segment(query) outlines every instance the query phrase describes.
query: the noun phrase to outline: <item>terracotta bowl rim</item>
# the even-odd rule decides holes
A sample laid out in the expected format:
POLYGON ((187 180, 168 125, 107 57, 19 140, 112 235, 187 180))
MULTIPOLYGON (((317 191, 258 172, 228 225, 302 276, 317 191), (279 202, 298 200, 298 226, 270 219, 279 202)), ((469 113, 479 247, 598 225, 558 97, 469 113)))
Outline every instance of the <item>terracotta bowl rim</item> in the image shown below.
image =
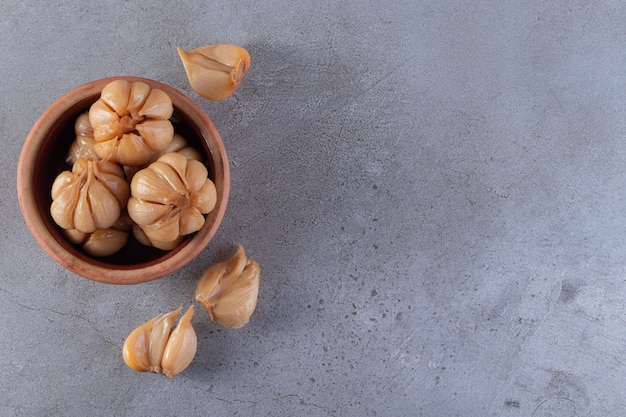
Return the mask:
POLYGON ((183 93, 168 85, 151 79, 131 76, 117 76, 90 81, 64 94, 44 110, 31 129, 26 138, 18 161, 17 178, 17 189, 20 208, 26 224, 35 239, 48 255, 65 268, 87 279, 110 284, 136 284, 158 279, 177 271, 198 256, 214 236, 223 219, 228 201, 230 186, 230 174, 226 150, 220 135, 210 118, 201 107, 183 93), (131 265, 117 265, 107 264, 88 256, 76 256, 65 248, 46 225, 38 209, 32 167, 48 131, 63 114, 82 101, 98 95, 104 86, 110 82, 119 78, 130 82, 141 81, 166 92, 171 98, 174 105, 187 117, 192 120, 201 133, 211 154, 206 156, 212 161, 215 171, 215 182, 218 193, 217 205, 210 214, 212 222, 207 221, 201 230, 197 232, 172 251, 157 259, 139 264, 131 265))

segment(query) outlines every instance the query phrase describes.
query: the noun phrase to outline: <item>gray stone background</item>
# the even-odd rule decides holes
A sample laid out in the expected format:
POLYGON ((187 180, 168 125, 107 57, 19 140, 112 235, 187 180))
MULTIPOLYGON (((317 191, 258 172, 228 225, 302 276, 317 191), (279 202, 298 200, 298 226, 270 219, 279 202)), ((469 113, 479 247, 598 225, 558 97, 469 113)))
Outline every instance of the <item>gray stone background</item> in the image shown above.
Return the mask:
POLYGON ((593 416, 624 416, 626 377, 626 233, 624 188, 626 179, 626 3, 619 1, 458 1, 234 1, 108 2, 6 0, 0 4, 0 117, 2 129, 0 316, 0 415, 5 416, 593 416), (65 92, 91 80, 118 75, 132 75, 155 79, 180 89, 202 106, 223 136, 231 164, 232 186, 228 211, 214 241, 187 267, 161 280, 134 286, 114 286, 92 282, 66 271, 50 259, 36 243, 23 222, 16 195, 15 172, 24 138, 44 109, 65 92), (258 306, 249 325, 237 331, 221 329, 198 311, 194 322, 199 338, 198 352, 189 369, 173 379, 130 371, 121 360, 121 347, 130 329, 157 314, 191 302, 197 279, 207 266, 232 254, 238 242, 262 265, 262 281, 258 306), (222 103, 203 100, 191 90, 174 47, 194 48, 219 41, 247 47, 253 62, 241 88, 222 103))

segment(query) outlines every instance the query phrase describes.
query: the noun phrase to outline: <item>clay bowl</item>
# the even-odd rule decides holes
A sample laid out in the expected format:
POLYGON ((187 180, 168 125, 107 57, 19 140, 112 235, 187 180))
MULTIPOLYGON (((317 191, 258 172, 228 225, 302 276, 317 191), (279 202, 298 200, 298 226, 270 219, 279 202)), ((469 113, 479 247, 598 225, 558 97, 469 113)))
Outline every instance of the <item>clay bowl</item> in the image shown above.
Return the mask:
POLYGON ((47 108, 36 122, 25 140, 18 164, 17 179, 18 198, 25 221, 32 234, 41 247, 58 263, 72 272, 95 281, 114 284, 134 284, 158 279, 180 269, 200 254, 214 236, 223 218, 227 204, 230 184, 229 168, 226 152, 220 136, 212 122, 200 107, 185 95, 171 87, 156 81, 134 77, 115 77, 90 82, 67 93, 47 108), (217 190, 217 204, 213 211, 208 214, 204 225, 199 231, 189 236, 177 247, 169 252, 142 245, 131 235, 127 244, 119 253, 102 258, 92 257, 66 239, 52 218, 49 211, 52 200, 50 194, 52 183, 60 172, 71 169, 65 161, 69 147, 75 137, 74 124, 77 117, 88 109, 99 98, 102 88, 115 79, 124 79, 131 82, 142 81, 167 93, 172 99, 174 110, 172 121, 176 131, 205 155, 209 176, 215 183, 217 190))

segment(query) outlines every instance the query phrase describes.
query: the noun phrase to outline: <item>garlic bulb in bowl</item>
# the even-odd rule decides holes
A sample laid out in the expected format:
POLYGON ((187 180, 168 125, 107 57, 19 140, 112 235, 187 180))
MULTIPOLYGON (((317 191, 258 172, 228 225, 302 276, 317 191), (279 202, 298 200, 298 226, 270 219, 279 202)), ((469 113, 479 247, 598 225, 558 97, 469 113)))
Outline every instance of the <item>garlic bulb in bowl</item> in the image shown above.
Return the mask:
POLYGON ((152 88, 143 81, 130 82, 125 80, 115 80, 104 87, 100 97, 91 107, 89 111, 89 121, 92 127, 95 141, 95 150, 99 157, 130 166, 138 166, 148 162, 154 153, 162 150, 172 141, 174 133, 173 125, 169 120, 173 113, 173 107, 171 99, 164 91, 158 88, 152 88))
POLYGON ((158 279, 180 269, 200 254, 218 231, 226 210, 230 186, 230 177, 227 154, 219 133, 208 115, 191 99, 176 89, 157 81, 143 78, 122 76, 91 81, 70 91, 59 98, 41 114, 26 137, 17 166, 17 192, 21 211, 27 226, 35 240, 52 259, 72 272, 95 281, 114 284, 134 284, 158 279), (52 201, 51 190, 55 178, 62 172, 68 170, 67 158, 70 147, 76 138, 75 123, 100 97, 104 87, 117 79, 132 83, 139 81, 163 91, 171 98, 173 109, 171 120, 175 132, 184 137, 190 145, 200 153, 208 174, 216 189, 216 205, 205 217, 204 223, 199 231, 183 237, 165 251, 142 243, 131 234, 125 247, 112 255, 101 258, 93 256, 65 236, 62 228, 57 225, 50 212, 52 201))
POLYGON ((205 221, 204 215, 209 213, 215 207, 217 196, 215 185, 208 177, 208 171, 202 163, 193 159, 187 159, 184 155, 174 152, 162 156, 146 168, 136 173, 133 177, 131 184, 131 196, 128 202, 128 212, 130 216, 150 240, 165 243, 171 242, 200 229, 205 221))
POLYGON ((109 161, 80 158, 73 166, 72 171, 64 171, 58 175, 52 186, 52 202, 50 210, 52 217, 59 226, 64 229, 75 229, 84 233, 91 233, 98 229, 110 228, 117 221, 129 198, 129 187, 125 180, 123 171, 121 167, 109 161))

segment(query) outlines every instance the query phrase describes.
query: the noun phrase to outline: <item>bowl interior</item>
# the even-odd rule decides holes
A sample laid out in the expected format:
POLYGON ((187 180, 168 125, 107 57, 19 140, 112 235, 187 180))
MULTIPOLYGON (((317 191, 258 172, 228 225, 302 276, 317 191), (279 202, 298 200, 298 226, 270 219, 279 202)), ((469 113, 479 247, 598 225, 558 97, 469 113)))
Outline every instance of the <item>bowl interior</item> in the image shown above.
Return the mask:
MULTIPOLYGON (((124 269, 139 269, 162 262, 173 257, 187 246, 196 234, 189 235, 176 249, 169 251, 165 251, 143 245, 136 240, 130 232, 127 244, 122 250, 113 255, 99 258, 93 257, 82 251, 80 247, 72 244, 64 237, 60 229, 53 220, 50 214, 50 206, 52 202, 50 192, 53 183, 58 174, 65 170, 71 170, 71 166, 65 161, 69 148, 75 137, 74 124, 78 116, 85 111, 99 98, 99 94, 95 94, 76 103, 69 108, 51 125, 42 141, 33 166, 33 185, 36 208, 45 226, 62 247, 74 256, 83 261, 103 268, 124 269)), ((187 114, 177 106, 173 97, 174 107, 174 113, 171 119, 176 133, 180 134, 194 147, 207 157, 205 161, 211 179, 216 183, 214 164, 206 135, 208 134, 195 125, 187 114)), ((211 223, 213 213, 208 213, 205 228, 211 223)))

